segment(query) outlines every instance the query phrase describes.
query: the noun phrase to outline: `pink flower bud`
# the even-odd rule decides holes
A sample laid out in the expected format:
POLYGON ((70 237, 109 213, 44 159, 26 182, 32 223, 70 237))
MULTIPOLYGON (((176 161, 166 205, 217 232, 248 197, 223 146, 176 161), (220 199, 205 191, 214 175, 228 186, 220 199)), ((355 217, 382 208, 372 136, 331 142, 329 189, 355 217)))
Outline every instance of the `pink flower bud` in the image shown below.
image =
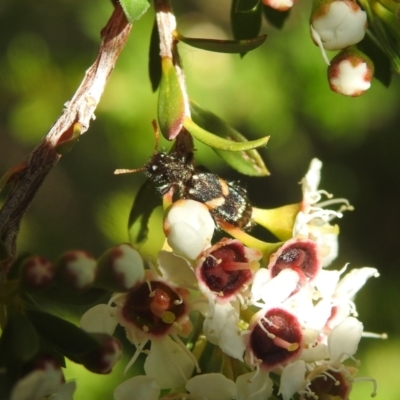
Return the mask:
POLYGON ((58 273, 64 281, 66 281, 68 285, 78 290, 84 290, 90 288, 94 281, 96 276, 97 264, 96 260, 88 252, 77 250, 73 250, 65 253, 61 256, 58 265, 58 273))
POLYGON ((320 48, 324 58, 329 66, 329 61, 324 50, 340 50, 360 42, 364 37, 367 27, 367 15, 355 1, 347 0, 335 0, 325 2, 312 12, 310 29, 312 38, 320 48))
POLYGON ((279 11, 286 11, 292 7, 296 0, 262 0, 262 3, 270 7, 279 11))
POLYGON ((331 64, 328 68, 328 79, 331 90, 337 93, 347 96, 358 96, 364 93, 370 87, 374 72, 374 66, 371 60, 364 54, 357 49, 351 48, 343 51, 333 58, 331 64))
POLYGON ((40 256, 34 256, 26 259, 23 263, 21 269, 21 283, 25 288, 32 289, 42 289, 48 286, 54 282, 55 276, 55 266, 48 260, 44 257, 40 256))

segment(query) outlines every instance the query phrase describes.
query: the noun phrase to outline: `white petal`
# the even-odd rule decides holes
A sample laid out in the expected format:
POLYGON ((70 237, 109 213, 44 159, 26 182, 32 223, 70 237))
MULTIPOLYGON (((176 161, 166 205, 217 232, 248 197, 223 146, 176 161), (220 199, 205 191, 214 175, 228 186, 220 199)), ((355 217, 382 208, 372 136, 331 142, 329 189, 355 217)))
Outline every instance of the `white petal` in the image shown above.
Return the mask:
POLYGON ((80 327, 88 332, 97 333, 104 333, 112 335, 118 323, 116 318, 110 314, 111 307, 105 304, 100 304, 93 307, 84 313, 80 321, 80 327))
POLYGON ((332 330, 328 338, 328 345, 331 362, 335 365, 339 364, 356 353, 363 330, 363 324, 354 317, 348 317, 332 330))
POLYGON ((160 393, 160 388, 158 384, 154 379, 147 376, 136 376, 127 380, 115 388, 114 393, 114 400, 158 400, 160 393))
POLYGON ((234 382, 228 379, 223 375, 219 373, 210 373, 208 374, 198 375, 192 378, 188 381, 186 385, 186 389, 190 392, 191 395, 204 399, 211 400, 233 400, 236 396, 236 387, 234 382))
POLYGON ((331 298, 335 292, 338 283, 341 275, 342 271, 334 270, 321 270, 315 279, 314 284, 320 292, 322 298, 331 298))
POLYGON ((235 400, 262 400, 269 399, 272 393, 273 389, 273 382, 269 377, 269 373, 261 369, 259 371, 255 371, 241 375, 236 379, 237 396, 235 400))
POLYGON ((288 366, 283 369, 281 377, 281 381, 278 395, 281 394, 284 400, 288 400, 296 393, 300 390, 303 389, 306 383, 305 375, 306 371, 306 363, 302 360, 298 360, 288 365, 288 366))
POLYGON ((14 387, 11 394, 11 400, 39 400, 46 396, 56 393, 58 389, 62 386, 62 381, 63 377, 61 369, 55 368, 50 365, 44 370, 35 370, 31 372, 18 381, 17 382, 14 387))
POLYGON ((166 336, 161 340, 153 340, 151 344, 150 354, 147 357, 144 366, 144 368, 146 375, 155 379, 159 385, 161 389, 174 388, 184 385, 193 372, 194 366, 193 362, 187 353, 176 343, 170 337, 166 336))
POLYGON ((165 251, 160 251, 158 254, 158 259, 159 269, 161 273, 163 278, 167 281, 171 281, 178 285, 183 286, 194 285, 198 282, 194 272, 189 263, 186 259, 171 252, 165 251))
POLYGON ((290 268, 285 268, 287 269, 282 270, 279 274, 266 283, 262 291, 262 299, 267 307, 271 307, 280 303, 286 300, 293 292, 295 290, 300 279, 298 273, 290 268))
POLYGON ((365 267, 358 269, 354 269, 345 275, 342 280, 338 283, 336 291, 335 296, 339 298, 353 299, 356 293, 357 293, 370 277, 378 277, 379 275, 377 269, 369 267, 365 267))
POLYGON ((245 350, 245 342, 244 338, 240 333, 238 326, 239 318, 239 311, 229 302, 227 303, 215 303, 214 307, 206 317, 204 321, 203 330, 207 338, 210 342, 219 346, 223 352, 231 356, 240 360, 243 360, 243 354, 245 350))
POLYGON ((318 344, 317 346, 306 349, 303 350, 300 357, 303 361, 308 363, 317 362, 324 360, 329 359, 329 353, 328 346, 324 344, 318 344))
POLYGON ((73 400, 73 395, 76 389, 76 382, 74 381, 70 381, 68 382, 67 382, 63 385, 59 389, 57 393, 54 397, 51 398, 51 400, 73 400))
POLYGON ((260 269, 256 271, 253 281, 251 289, 253 300, 258 301, 261 299, 263 292, 264 287, 269 280, 271 279, 269 270, 265 268, 260 268, 260 269))

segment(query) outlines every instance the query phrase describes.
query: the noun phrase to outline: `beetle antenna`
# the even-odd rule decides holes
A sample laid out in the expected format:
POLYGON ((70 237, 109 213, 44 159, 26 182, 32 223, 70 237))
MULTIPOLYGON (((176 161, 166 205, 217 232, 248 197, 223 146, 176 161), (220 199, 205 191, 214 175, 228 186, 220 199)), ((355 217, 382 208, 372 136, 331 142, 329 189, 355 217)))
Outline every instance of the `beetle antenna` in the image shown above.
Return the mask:
MULTIPOLYGON (((155 146, 153 152, 153 156, 155 155, 158 150, 159 140, 159 132, 156 120, 152 120, 152 124, 154 132, 155 138, 155 146)), ((122 174, 131 173, 135 173, 144 171, 146 170, 145 166, 140 168, 134 169, 116 169, 114 172, 115 175, 122 174)))

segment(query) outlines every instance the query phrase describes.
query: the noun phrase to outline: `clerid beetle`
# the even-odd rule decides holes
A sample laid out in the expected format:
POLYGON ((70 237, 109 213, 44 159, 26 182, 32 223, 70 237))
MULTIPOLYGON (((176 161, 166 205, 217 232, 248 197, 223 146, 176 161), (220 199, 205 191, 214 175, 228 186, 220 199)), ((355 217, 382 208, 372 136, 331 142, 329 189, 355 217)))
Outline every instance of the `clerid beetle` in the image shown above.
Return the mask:
POLYGON ((243 228, 248 228, 252 226, 252 207, 249 201, 246 190, 235 183, 226 181, 202 167, 195 167, 193 160, 193 152, 187 152, 183 153, 173 152, 169 153, 157 151, 158 143, 158 132, 156 122, 152 121, 156 139, 155 148, 152 158, 141 168, 137 169, 119 169, 114 172, 117 174, 144 171, 150 180, 154 182, 157 191, 162 197, 172 189, 180 198, 191 199, 205 204, 217 223, 226 222, 236 227, 243 228))
POLYGON ((240 228, 247 228, 251 226, 252 207, 249 201, 246 190, 235 183, 226 181, 202 167, 195 167, 192 161, 193 155, 191 154, 181 156, 176 153, 155 152, 151 159, 147 162, 143 168, 146 174, 154 183, 159 194, 164 195, 172 189, 177 190, 179 197, 198 201, 203 203, 207 206, 217 223, 222 220, 240 228))

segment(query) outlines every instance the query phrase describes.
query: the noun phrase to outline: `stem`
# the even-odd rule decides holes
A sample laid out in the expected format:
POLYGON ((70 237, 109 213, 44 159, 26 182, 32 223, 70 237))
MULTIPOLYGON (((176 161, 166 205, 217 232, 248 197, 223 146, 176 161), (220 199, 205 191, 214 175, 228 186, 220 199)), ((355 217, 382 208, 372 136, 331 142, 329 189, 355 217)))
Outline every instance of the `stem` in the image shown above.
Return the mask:
POLYGON ((0 239, 8 250, 9 258, 0 265, 0 283, 4 280, 10 266, 15 258, 16 250, 16 242, 21 220, 47 175, 62 156, 56 150, 58 145, 70 139, 76 126, 80 126, 80 135, 87 131, 108 79, 123 48, 128 38, 131 28, 119 4, 117 4, 107 24, 101 33, 102 41, 96 60, 86 73, 79 87, 73 97, 67 104, 62 114, 45 137, 31 153, 24 166, 9 178, 8 182, 13 181, 13 185, 0 211, 0 239))
POLYGON ((182 92, 184 98, 185 116, 190 118, 191 114, 190 115, 189 99, 185 82, 184 72, 180 63, 180 59, 177 47, 177 42, 178 44, 176 29, 177 26, 176 19, 169 0, 154 0, 156 14, 156 18, 160 41, 160 54, 161 58, 167 57, 172 59, 182 92))

